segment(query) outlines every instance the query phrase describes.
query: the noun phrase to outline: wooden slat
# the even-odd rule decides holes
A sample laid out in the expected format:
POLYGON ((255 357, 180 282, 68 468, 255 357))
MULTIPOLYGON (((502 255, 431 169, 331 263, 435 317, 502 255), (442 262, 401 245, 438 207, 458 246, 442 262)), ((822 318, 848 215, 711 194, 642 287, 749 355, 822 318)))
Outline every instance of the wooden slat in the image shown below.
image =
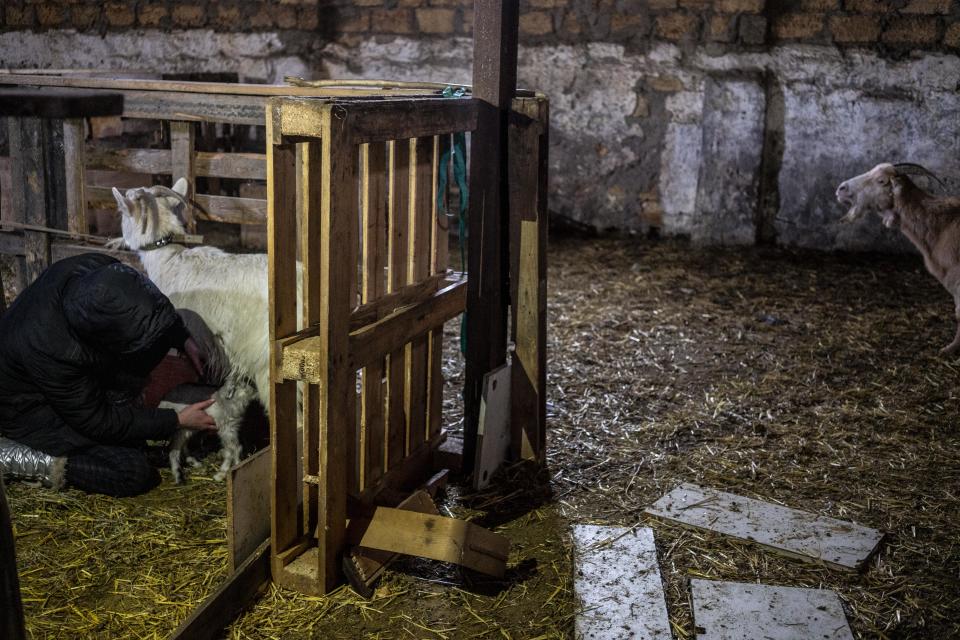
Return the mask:
MULTIPOLYGON (((386 285, 388 213, 387 148, 385 144, 373 143, 360 146, 362 238, 362 259, 361 308, 365 308, 375 319, 379 319, 386 285)), ((382 477, 385 468, 386 396, 384 387, 385 359, 377 359, 362 370, 360 451, 361 461, 360 490, 382 477)), ((358 318, 359 309, 351 314, 351 329, 358 318)))
POLYGON ((171 174, 171 151, 167 149, 100 149, 92 146, 86 150, 86 164, 88 169, 118 171, 147 174, 171 174))
MULTIPOLYGON (((407 284, 413 284, 429 276, 432 257, 432 235, 435 209, 433 185, 436 137, 417 138, 411 146, 410 181, 410 208, 408 241, 407 284)), ((405 399, 407 422, 407 452, 416 449, 426 438, 427 428, 428 356, 429 335, 423 335, 416 338, 406 347, 408 360, 405 399)))
MULTIPOLYGON (((148 174, 172 174, 171 151, 167 149, 100 149, 91 146, 86 152, 86 164, 89 169, 119 171, 148 174)), ((266 180, 266 154, 250 153, 224 153, 196 152, 195 157, 195 172, 197 176, 258 180, 266 180)))
MULTIPOLYGON (((455 99, 437 98, 407 98, 400 100, 337 101, 337 108, 349 114, 354 125, 353 136, 357 143, 378 142, 439 135, 460 131, 473 131, 477 125, 477 107, 473 100, 466 98, 455 99)), ((320 100, 297 99, 292 98, 284 101, 283 133, 288 136, 311 137, 316 135, 316 119, 326 103, 320 100)))
MULTIPOLYGON (((458 281, 464 277, 461 273, 437 273, 414 284, 405 286, 389 294, 384 295, 367 303, 362 304, 354 310, 351 316, 351 331, 359 329, 366 325, 377 321, 406 306, 422 303, 429 299, 435 292, 447 284, 458 281)), ((384 234, 384 248, 387 242, 384 234)))
MULTIPOLYGON (((409 188, 410 140, 388 142, 389 191, 388 242, 387 291, 393 293, 406 285, 406 270, 408 243, 409 188)), ((404 407, 406 355, 402 345, 397 350, 389 354, 387 368, 387 458, 386 469, 391 469, 399 465, 406 453, 406 419, 404 407)))
POLYGON ((521 98, 514 102, 515 111, 530 117, 525 126, 513 125, 510 132, 510 174, 513 180, 510 185, 511 273, 511 334, 516 348, 513 356, 511 405, 511 449, 515 459, 523 458, 544 462, 546 450, 546 370, 547 240, 548 104, 545 99, 521 98))
POLYGON ((474 23, 474 96, 480 105, 477 130, 471 138, 470 200, 468 266, 470 289, 468 296, 467 346, 464 397, 465 402, 464 473, 471 473, 475 455, 478 416, 484 375, 502 365, 506 360, 508 291, 503 290, 509 268, 508 238, 507 186, 510 180, 507 163, 507 128, 508 114, 516 89, 519 4, 505 0, 476 0, 474 23))
POLYGON ((356 284, 358 237, 358 149, 350 138, 350 118, 334 117, 331 110, 326 110, 323 117, 322 142, 323 149, 321 247, 322 254, 320 336, 327 362, 320 375, 320 476, 322 480, 320 496, 317 575, 322 588, 329 592, 339 583, 341 572, 340 559, 343 548, 346 519, 346 498, 354 475, 347 470, 356 468, 355 434, 356 420, 356 368, 348 366, 350 313, 356 302, 356 284))
POLYGON ((67 216, 67 230, 78 233, 87 233, 85 186, 85 123, 83 119, 70 119, 63 122, 63 135, 67 216))
MULTIPOLYGON (((237 224, 252 225, 261 225, 265 223, 267 218, 268 201, 254 198, 242 198, 227 196, 216 196, 204 194, 195 194, 194 200, 201 210, 196 212, 196 217, 200 219, 237 224)), ((109 187, 88 186, 86 190, 88 206, 92 208, 107 209, 115 209, 116 203, 109 187)))
POLYGON ((293 144, 283 144, 274 125, 277 115, 272 111, 267 120, 268 208, 269 333, 271 344, 271 376, 270 415, 273 479, 271 544, 272 552, 271 560, 274 579, 281 582, 283 575, 283 566, 278 556, 299 542, 303 531, 298 496, 301 479, 298 472, 297 429, 297 384, 282 380, 278 368, 281 355, 277 341, 295 332, 297 328, 296 252, 296 179, 295 150, 293 144))
MULTIPOLYGON (((185 196, 188 200, 194 196, 196 185, 195 152, 196 135, 194 124, 190 122, 172 121, 168 124, 170 128, 171 160, 171 172, 174 183, 181 178, 186 178, 188 185, 188 190, 185 196)), ((193 207, 184 207, 183 215, 187 232, 192 234, 196 232, 196 226, 193 207)))
MULTIPOLYGON (((344 361, 344 366, 355 371, 388 354, 392 354, 409 342, 421 336, 461 313, 465 307, 467 282, 459 281, 439 290, 428 300, 421 304, 404 308, 375 323, 367 325, 349 334, 349 355, 344 361)), ((282 364, 279 372, 285 379, 299 380, 313 384, 320 384, 325 370, 326 352, 322 336, 317 335, 292 342, 282 342, 282 364)))
MULTIPOLYGON (((307 326, 317 325, 320 320, 320 278, 322 271, 321 220, 322 210, 320 177, 322 169, 322 149, 318 143, 298 144, 299 178, 300 236, 301 242, 300 253, 303 266, 302 302, 303 323, 307 326)), ((303 392, 303 473, 309 475, 319 475, 320 455, 320 389, 315 385, 306 385, 303 392)), ((320 493, 315 485, 305 484, 303 488, 304 496, 304 518, 306 531, 314 531, 318 525, 320 493)))
MULTIPOLYGON (((448 266, 449 236, 449 225, 450 219, 447 215, 447 194, 438 194, 438 176, 440 160, 451 145, 451 135, 438 138, 433 171, 433 211, 434 228, 431 244, 431 271, 435 276, 446 272, 448 266), (443 211, 437 211, 438 195, 442 198, 443 211)), ((428 389, 428 438, 440 432, 442 428, 443 382, 442 364, 443 352, 443 326, 431 332, 429 338, 429 363, 430 367, 428 389)), ((448 169, 448 186, 452 183, 453 171, 448 169)), ((451 164, 450 158, 446 163, 451 164)))
POLYGON ((208 597, 170 636, 168 640, 210 640, 223 636, 224 630, 248 605, 252 603, 270 582, 270 545, 266 541, 238 567, 213 594, 208 597))
POLYGON ((213 176, 225 178, 266 180, 266 158, 265 154, 249 153, 221 153, 199 152, 196 156, 196 173, 200 176, 213 176))

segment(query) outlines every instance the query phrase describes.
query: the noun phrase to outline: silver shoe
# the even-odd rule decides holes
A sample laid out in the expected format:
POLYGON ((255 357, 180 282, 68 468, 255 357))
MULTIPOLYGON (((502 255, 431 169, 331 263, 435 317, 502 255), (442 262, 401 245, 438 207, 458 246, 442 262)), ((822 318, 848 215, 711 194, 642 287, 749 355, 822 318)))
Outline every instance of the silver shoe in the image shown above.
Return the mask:
POLYGON ((18 480, 58 490, 62 488, 65 484, 66 457, 54 457, 7 438, 0 437, 0 470, 5 480, 18 480))

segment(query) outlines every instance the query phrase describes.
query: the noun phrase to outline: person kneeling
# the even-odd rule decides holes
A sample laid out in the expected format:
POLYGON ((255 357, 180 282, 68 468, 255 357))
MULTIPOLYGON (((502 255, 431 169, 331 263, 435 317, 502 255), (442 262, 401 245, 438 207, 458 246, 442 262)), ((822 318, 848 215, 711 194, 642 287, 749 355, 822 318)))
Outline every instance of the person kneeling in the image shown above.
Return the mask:
POLYGON ((85 491, 121 497, 143 494, 157 486, 161 478, 143 450, 147 440, 167 440, 180 427, 199 430, 216 429, 213 418, 204 411, 213 401, 207 400, 180 410, 143 408, 138 401, 148 375, 172 347, 183 350, 190 337, 172 304, 149 279, 130 267, 102 254, 86 254, 56 262, 20 294, 0 320, 0 471, 8 478, 37 481, 57 489, 67 484, 85 491))

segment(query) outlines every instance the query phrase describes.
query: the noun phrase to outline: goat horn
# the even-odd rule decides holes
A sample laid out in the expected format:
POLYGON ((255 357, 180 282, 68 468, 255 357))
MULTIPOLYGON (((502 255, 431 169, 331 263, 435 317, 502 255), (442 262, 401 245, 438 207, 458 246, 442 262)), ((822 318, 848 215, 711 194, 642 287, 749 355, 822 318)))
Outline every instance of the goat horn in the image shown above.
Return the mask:
POLYGON ((932 178, 942 187, 944 186, 943 181, 927 169, 921 165, 913 163, 894 163, 894 167, 898 175, 923 175, 932 178))
POLYGON ((189 203, 185 197, 179 193, 168 187, 160 185, 156 185, 149 188, 148 191, 155 196, 167 196, 175 198, 185 205, 189 205, 189 203))

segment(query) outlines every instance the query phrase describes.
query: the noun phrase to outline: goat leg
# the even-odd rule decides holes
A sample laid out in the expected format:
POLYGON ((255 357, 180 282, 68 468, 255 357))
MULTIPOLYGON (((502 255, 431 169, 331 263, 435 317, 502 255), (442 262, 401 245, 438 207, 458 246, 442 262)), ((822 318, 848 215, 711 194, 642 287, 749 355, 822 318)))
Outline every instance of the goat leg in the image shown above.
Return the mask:
POLYGON ((192 434, 188 429, 178 429, 171 438, 169 448, 169 459, 171 471, 176 484, 184 484, 184 476, 182 468, 183 456, 187 442, 192 434))
POLYGON ((949 356, 955 354, 960 348, 960 296, 955 296, 955 313, 958 325, 954 339, 949 345, 940 350, 940 355, 949 356))

